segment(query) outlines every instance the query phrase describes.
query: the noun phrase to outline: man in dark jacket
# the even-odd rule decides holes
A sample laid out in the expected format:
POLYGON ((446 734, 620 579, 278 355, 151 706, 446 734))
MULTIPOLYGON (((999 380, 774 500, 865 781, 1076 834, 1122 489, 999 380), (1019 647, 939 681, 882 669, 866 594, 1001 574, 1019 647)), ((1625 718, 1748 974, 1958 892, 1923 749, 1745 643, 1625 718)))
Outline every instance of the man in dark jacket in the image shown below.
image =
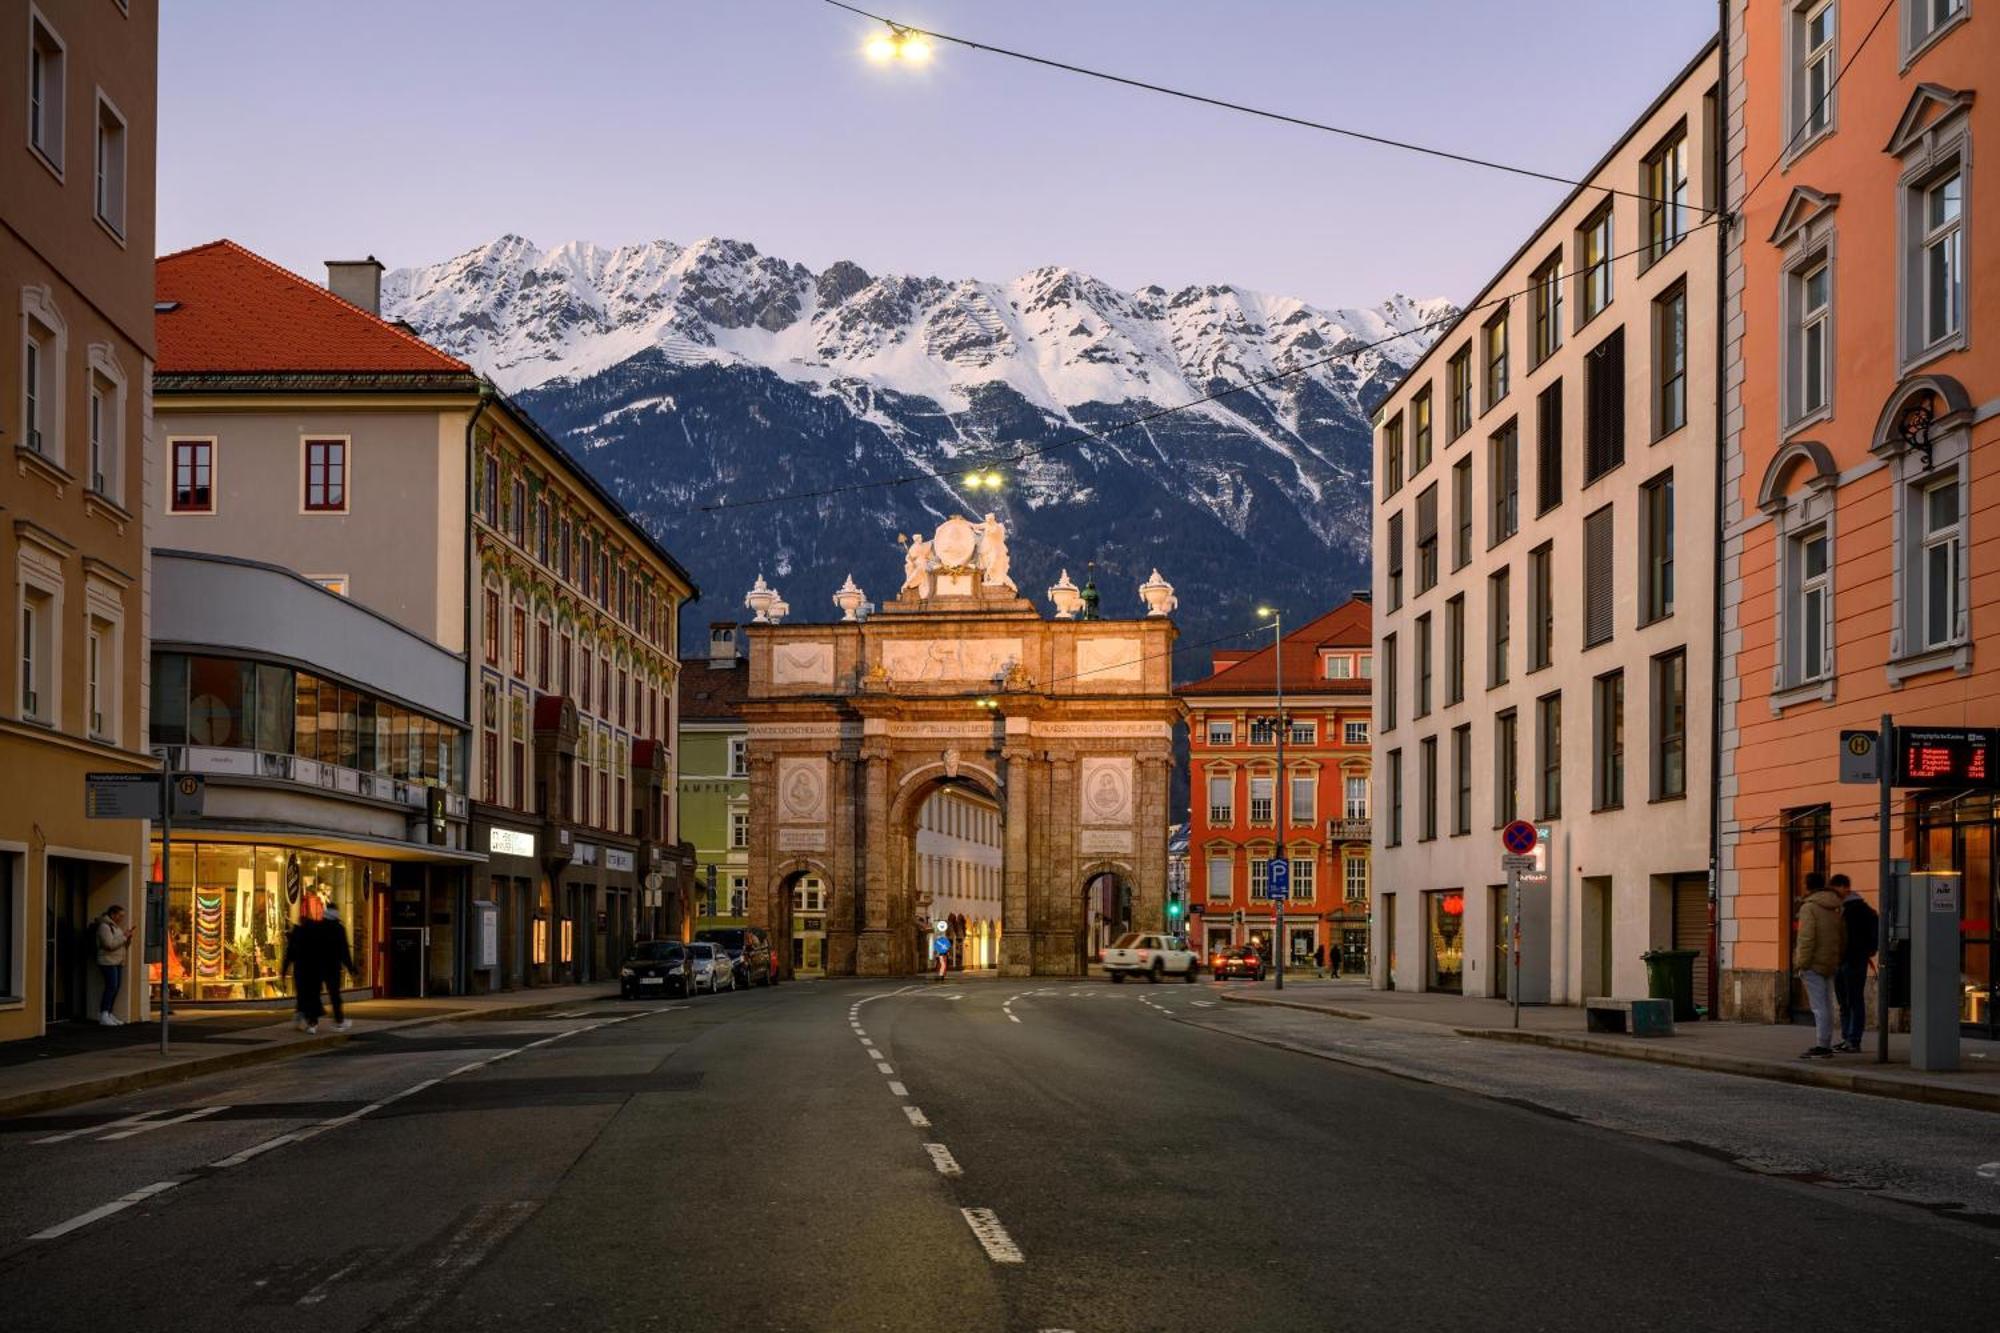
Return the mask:
POLYGON ((293 1026, 309 1033, 316 1033, 322 1010, 320 995, 321 975, 318 959, 319 954, 314 933, 318 923, 302 908, 301 918, 287 931, 282 968, 291 975, 296 1009, 293 1026))
POLYGON ((1841 911, 1845 927, 1844 949, 1835 975, 1835 988, 1839 1006, 1842 1039, 1833 1049, 1844 1052, 1860 1051, 1866 1026, 1866 986, 1870 963, 1878 947, 1879 918, 1875 910, 1856 892, 1845 874, 1835 874, 1828 885, 1842 897, 1841 911))
POLYGON ((342 986, 345 975, 353 974, 358 980, 359 974, 354 962, 348 937, 335 905, 328 901, 321 919, 311 924, 315 932, 313 941, 320 980, 327 988, 336 1030, 344 1032, 351 1028, 351 1022, 343 1017, 342 986))

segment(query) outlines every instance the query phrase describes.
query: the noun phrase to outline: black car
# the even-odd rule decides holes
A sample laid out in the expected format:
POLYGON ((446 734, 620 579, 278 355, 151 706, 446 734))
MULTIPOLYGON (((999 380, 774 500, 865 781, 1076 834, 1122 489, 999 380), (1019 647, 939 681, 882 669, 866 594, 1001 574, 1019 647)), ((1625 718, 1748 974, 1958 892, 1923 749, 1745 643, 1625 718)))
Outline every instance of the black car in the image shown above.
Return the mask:
POLYGON ((695 940, 711 943, 728 954, 732 963, 736 987, 747 987, 753 984, 767 986, 775 984, 778 979, 768 936, 763 929, 755 927, 720 927, 696 931, 695 940))
POLYGON ((677 941, 651 941, 638 943, 620 968, 620 992, 622 998, 631 999, 671 994, 680 997, 688 993, 683 945, 677 941))
POLYGON ((1222 980, 1232 977, 1244 977, 1260 982, 1266 978, 1266 963, 1256 949, 1246 946, 1235 946, 1216 952, 1211 961, 1211 969, 1215 980, 1222 980))

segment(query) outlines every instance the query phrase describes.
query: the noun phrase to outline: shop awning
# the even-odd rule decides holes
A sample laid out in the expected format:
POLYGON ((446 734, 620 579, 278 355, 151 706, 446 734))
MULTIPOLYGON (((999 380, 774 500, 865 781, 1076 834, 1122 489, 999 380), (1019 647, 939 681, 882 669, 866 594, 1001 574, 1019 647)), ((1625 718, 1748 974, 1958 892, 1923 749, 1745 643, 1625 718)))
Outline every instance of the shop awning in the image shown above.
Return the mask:
POLYGON ((175 840, 181 839, 238 844, 275 844, 377 860, 439 864, 484 864, 489 859, 484 853, 350 833, 339 833, 279 824, 225 821, 196 821, 175 826, 175 840))

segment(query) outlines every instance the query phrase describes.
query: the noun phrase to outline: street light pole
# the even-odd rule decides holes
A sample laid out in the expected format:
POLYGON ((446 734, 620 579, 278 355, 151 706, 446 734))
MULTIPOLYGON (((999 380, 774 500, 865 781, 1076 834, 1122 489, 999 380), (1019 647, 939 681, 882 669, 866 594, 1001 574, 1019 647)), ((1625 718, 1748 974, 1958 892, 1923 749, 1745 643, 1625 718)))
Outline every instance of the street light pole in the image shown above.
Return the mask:
MULTIPOLYGON (((1274 668, 1276 707, 1276 778, 1273 797, 1276 808, 1277 856, 1289 866, 1286 842, 1289 786, 1285 768, 1285 746, 1288 728, 1284 707, 1282 644, 1282 611, 1269 609, 1274 631, 1274 668)), ((1283 990, 1286 952, 1285 935, 1285 898, 1273 898, 1274 912, 1273 950, 1276 956, 1275 989, 1283 990)), ((1287 895, 1289 891, 1289 874, 1286 875, 1287 895)))

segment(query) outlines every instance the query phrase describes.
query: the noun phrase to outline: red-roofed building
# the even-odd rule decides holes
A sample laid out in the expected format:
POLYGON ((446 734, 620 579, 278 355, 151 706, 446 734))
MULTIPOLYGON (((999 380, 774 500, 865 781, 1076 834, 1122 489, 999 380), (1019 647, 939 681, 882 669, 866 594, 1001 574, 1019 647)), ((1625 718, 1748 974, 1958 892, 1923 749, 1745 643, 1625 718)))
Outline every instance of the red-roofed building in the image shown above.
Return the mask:
POLYGON ((1190 726, 1189 932, 1212 953, 1235 944, 1257 944, 1269 955, 1276 924, 1272 903, 1265 895, 1268 864, 1278 854, 1279 800, 1283 800, 1285 856, 1291 863, 1291 894, 1285 908, 1288 959, 1337 961, 1343 973, 1366 974, 1369 897, 1372 613, 1364 594, 1284 633, 1281 655, 1276 645, 1216 653, 1213 673, 1182 688, 1190 726), (1282 655, 1285 722, 1284 781, 1279 783, 1277 684, 1282 655))

